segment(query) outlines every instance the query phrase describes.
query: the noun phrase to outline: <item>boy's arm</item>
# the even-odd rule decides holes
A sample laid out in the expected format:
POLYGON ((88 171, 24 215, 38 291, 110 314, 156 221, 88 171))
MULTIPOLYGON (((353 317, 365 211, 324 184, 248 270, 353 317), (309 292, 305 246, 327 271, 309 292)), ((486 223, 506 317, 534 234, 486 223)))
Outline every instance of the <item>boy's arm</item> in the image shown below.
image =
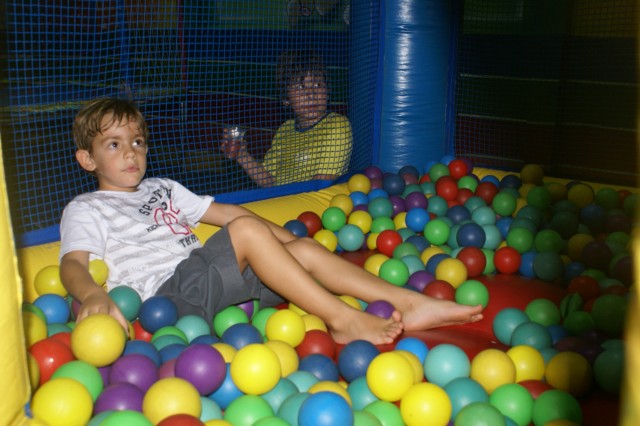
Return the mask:
POLYGON ((222 227, 234 219, 241 216, 250 216, 258 219, 267 224, 276 237, 283 243, 289 242, 295 240, 296 238, 293 234, 284 228, 264 218, 257 215, 244 207, 232 204, 229 204, 213 202, 201 218, 199 222, 222 227))
POLYGON ((81 305, 76 319, 78 322, 87 317, 93 314, 100 313, 109 314, 119 322, 128 334, 128 323, 113 300, 109 296, 102 286, 96 283, 89 272, 89 253, 84 251, 75 251, 65 254, 62 258, 60 264, 60 276, 63 284, 71 296, 75 298, 81 305))

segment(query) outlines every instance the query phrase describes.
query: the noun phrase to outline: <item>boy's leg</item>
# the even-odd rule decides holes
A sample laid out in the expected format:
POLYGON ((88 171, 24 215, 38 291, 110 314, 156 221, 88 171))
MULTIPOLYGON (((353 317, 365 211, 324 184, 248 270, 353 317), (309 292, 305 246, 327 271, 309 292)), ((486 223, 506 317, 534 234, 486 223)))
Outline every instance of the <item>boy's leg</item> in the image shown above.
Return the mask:
POLYGON ((332 293, 318 283, 283 244, 279 241, 266 224, 255 218, 244 216, 234 220, 227 225, 240 270, 250 266, 263 283, 286 299, 294 303, 302 309, 319 317, 327 324, 335 340, 339 343, 345 343, 358 339, 368 340, 375 344, 391 343, 402 331, 403 326, 397 311, 390 319, 384 319, 356 310, 340 300, 332 293))

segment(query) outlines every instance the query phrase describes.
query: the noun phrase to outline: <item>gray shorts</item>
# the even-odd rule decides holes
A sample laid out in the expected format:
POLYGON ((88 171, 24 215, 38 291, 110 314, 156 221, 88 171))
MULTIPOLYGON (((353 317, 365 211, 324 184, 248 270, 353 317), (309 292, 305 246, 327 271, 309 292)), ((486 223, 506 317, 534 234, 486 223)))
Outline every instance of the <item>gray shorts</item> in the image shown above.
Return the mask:
POLYGON ((172 277, 163 283, 156 294, 170 298, 177 306, 179 315, 198 315, 209 321, 213 320, 214 315, 229 306, 255 299, 259 301, 261 308, 278 305, 285 300, 272 291, 262 283, 249 266, 241 273, 227 227, 225 226, 208 239, 203 247, 193 250, 188 258, 179 263, 172 277))

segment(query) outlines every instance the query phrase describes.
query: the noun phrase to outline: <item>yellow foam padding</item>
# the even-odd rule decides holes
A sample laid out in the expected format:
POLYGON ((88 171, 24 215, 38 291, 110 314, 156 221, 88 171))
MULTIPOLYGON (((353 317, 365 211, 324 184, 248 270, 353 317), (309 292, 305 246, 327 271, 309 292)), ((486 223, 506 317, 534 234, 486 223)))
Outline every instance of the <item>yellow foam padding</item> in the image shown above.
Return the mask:
POLYGON ((0 300, 0 327, 3 337, 3 349, 0 354, 0 376, 2 380, 2 386, 0 408, 0 425, 20 425, 30 423, 24 412, 24 407, 28 400, 30 391, 26 361, 26 352, 21 313, 22 297, 21 281, 18 271, 16 254, 10 218, 3 163, 0 157, 0 254, 0 273, 2 289, 0 300))

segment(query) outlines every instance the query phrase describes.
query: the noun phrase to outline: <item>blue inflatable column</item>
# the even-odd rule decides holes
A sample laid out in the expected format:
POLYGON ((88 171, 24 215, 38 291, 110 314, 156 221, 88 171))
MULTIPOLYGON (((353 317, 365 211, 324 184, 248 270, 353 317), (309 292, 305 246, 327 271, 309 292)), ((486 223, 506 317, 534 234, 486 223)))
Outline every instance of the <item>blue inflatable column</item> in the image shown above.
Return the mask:
POLYGON ((380 165, 384 171, 397 172, 402 166, 413 165, 421 171, 427 162, 441 159, 445 153, 447 100, 451 46, 452 11, 451 0, 383 0, 382 20, 383 24, 381 58, 379 72, 381 76, 377 102, 378 108, 380 136, 377 155, 373 153, 374 163, 380 165))

